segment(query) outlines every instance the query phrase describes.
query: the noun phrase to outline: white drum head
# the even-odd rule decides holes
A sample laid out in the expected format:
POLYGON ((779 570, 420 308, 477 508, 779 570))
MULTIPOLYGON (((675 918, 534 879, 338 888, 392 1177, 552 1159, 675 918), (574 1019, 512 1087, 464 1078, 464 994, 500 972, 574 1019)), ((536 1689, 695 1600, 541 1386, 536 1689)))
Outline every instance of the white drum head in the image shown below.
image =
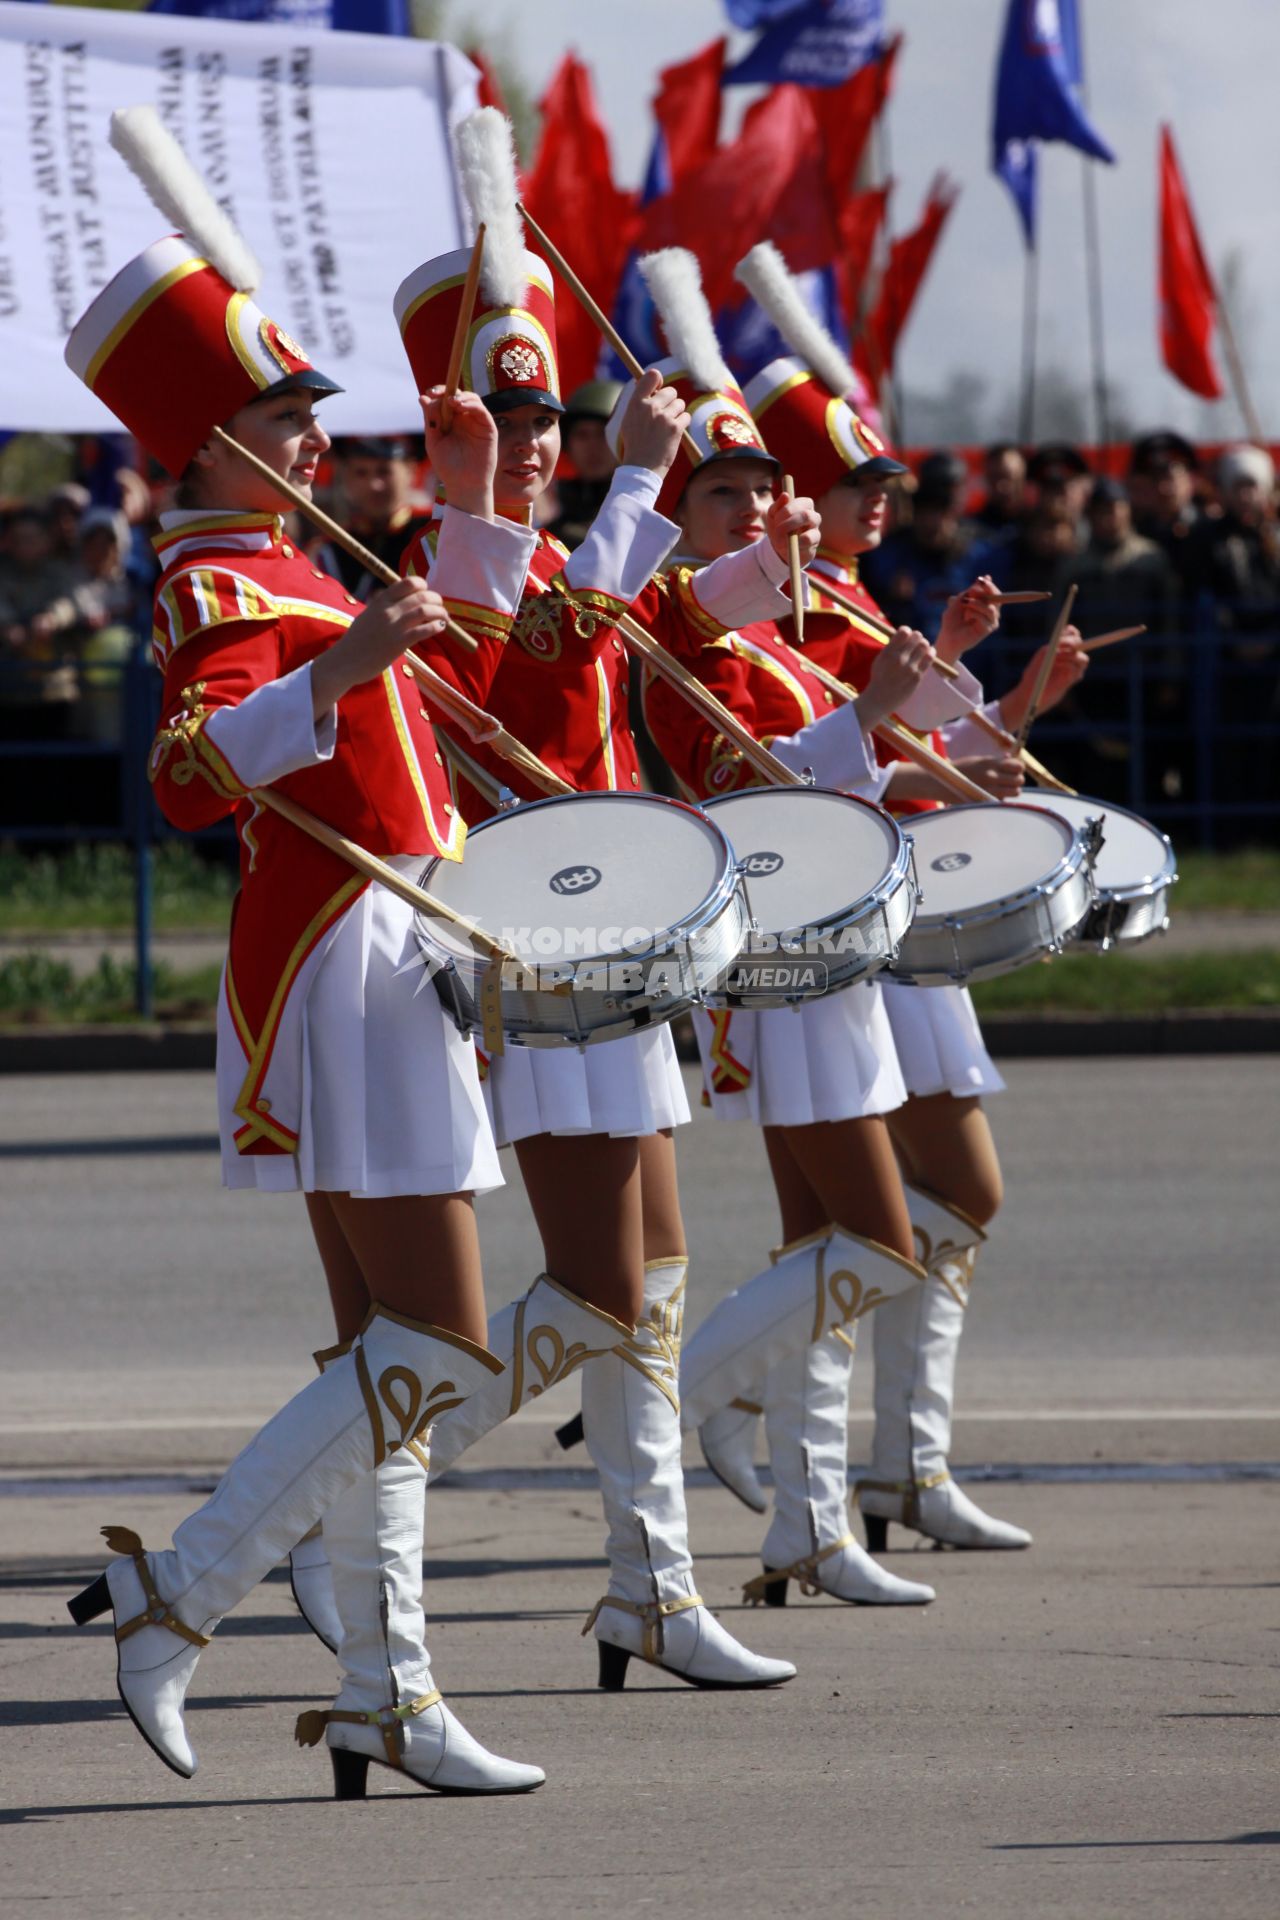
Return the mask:
POLYGON ((750 789, 707 804, 707 810, 728 837, 744 875, 752 912, 765 933, 781 933, 829 923, 873 891, 889 872, 901 845, 892 823, 873 806, 823 788, 750 789))
MULTIPOLYGON (((427 881, 428 891, 527 958, 552 962, 642 949, 690 919, 723 881, 730 862, 723 834, 697 810, 651 796, 604 793, 527 804, 482 825, 468 836, 462 863, 436 862, 427 881)), ((437 919, 432 931, 451 946, 471 951, 437 919)))
POLYGON ((1040 808, 977 805, 948 808, 911 818, 906 824, 914 840, 916 876, 923 896, 918 913, 927 917, 961 915, 1022 895, 1048 876, 1070 851, 1074 837, 1073 827, 1052 812, 1040 808))
MULTIPOLYGON (((1102 817, 1104 841, 1093 867, 1095 885, 1102 892, 1122 891, 1148 884, 1167 874, 1170 862, 1167 844, 1157 829, 1133 813, 1084 796, 1069 796, 1053 793, 1047 804, 1080 831, 1088 819, 1102 817)), ((1022 799, 1017 803, 1024 806, 1038 803, 1022 799)))

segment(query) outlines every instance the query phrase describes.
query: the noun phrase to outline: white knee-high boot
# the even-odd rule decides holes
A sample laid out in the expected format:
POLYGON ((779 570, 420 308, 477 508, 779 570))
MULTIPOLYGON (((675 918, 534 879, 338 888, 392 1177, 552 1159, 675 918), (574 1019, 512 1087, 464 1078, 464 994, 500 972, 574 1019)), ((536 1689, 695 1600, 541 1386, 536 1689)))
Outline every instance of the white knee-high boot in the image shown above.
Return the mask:
POLYGON ((635 1655, 704 1688, 758 1688, 779 1684, 796 1674, 791 1663, 763 1658, 742 1647, 703 1606, 694 1581, 684 1492, 678 1388, 681 1322, 687 1262, 669 1259, 646 1264, 643 1313, 636 1331, 582 1369, 583 1418, 587 1445, 598 1471, 608 1524, 609 1588, 583 1629, 594 1631, 600 1650, 600 1686, 612 1691, 623 1687, 628 1661, 635 1655))
POLYGON ((421 1590, 426 1472, 418 1453, 402 1448, 342 1492, 324 1515, 324 1534, 331 1570, 332 1601, 340 1624, 341 1685, 333 1709, 300 1715, 296 1738, 305 1746, 327 1738, 338 1799, 363 1798, 369 1762, 385 1765, 433 1791, 449 1794, 523 1793, 543 1783, 543 1770, 495 1756, 478 1743, 451 1713, 434 1682, 426 1644, 421 1590))
POLYGON ((432 1432, 428 1477, 431 1482, 449 1468, 464 1451, 527 1403, 629 1335, 630 1328, 604 1311, 594 1307, 544 1272, 522 1297, 490 1317, 488 1332, 489 1350, 503 1362, 504 1372, 438 1422, 432 1432))
POLYGON ((888 1574, 855 1541, 849 1529, 847 1499, 847 1424, 854 1346, 852 1334, 842 1329, 779 1361, 766 1374, 763 1393, 767 1436, 775 1486, 774 1515, 760 1553, 766 1571, 744 1588, 745 1598, 783 1606, 789 1579, 796 1578, 803 1594, 825 1593, 856 1605, 923 1605, 936 1598, 932 1587, 888 1574))
POLYGON ((343 1490, 399 1449, 420 1450, 422 1437, 439 1411, 457 1404, 498 1371, 501 1363, 463 1338, 375 1307, 354 1346, 284 1406, 231 1465, 208 1502, 179 1526, 169 1551, 147 1553, 129 1528, 104 1528, 109 1547, 125 1555, 69 1605, 78 1624, 111 1609, 116 1622, 118 1691, 140 1732, 166 1764, 189 1778, 197 1764, 183 1723, 183 1702, 200 1650, 218 1623, 317 1521, 343 1490))
POLYGON ((833 1226, 776 1250, 770 1266, 722 1300, 687 1342, 682 1359, 680 1388, 683 1425, 690 1430, 738 1398, 758 1399, 758 1384, 767 1369, 898 1295, 916 1290, 926 1277, 924 1268, 876 1242, 833 1226))
POLYGON ((915 1296, 890 1302, 875 1319, 875 1430, 870 1474, 858 1482, 856 1494, 872 1551, 884 1550, 890 1519, 944 1544, 967 1548, 1009 1549, 1029 1546, 1030 1533, 986 1514, 951 1480, 949 1464, 957 1359, 977 1251, 987 1236, 978 1224, 929 1192, 910 1186, 906 1190, 918 1250, 930 1277, 915 1296))
POLYGON ((707 1465, 719 1481, 752 1511, 762 1514, 767 1511, 768 1501, 755 1464, 756 1437, 764 1407, 757 1394, 764 1389, 753 1389, 751 1393, 738 1396, 727 1406, 709 1415, 698 1428, 699 1442, 707 1465))
MULTIPOLYGON (((521 1297, 493 1315, 488 1322, 488 1349, 500 1366, 467 1400, 448 1410, 432 1428, 427 1480, 437 1479, 468 1448, 530 1400, 537 1397, 629 1331, 622 1323, 574 1295, 545 1273, 521 1297)), ((321 1526, 296 1545, 290 1555, 291 1587, 303 1619, 331 1651, 338 1651, 337 1625, 328 1555, 321 1526)), ((321 1367, 344 1350, 340 1347, 315 1356, 321 1367)))

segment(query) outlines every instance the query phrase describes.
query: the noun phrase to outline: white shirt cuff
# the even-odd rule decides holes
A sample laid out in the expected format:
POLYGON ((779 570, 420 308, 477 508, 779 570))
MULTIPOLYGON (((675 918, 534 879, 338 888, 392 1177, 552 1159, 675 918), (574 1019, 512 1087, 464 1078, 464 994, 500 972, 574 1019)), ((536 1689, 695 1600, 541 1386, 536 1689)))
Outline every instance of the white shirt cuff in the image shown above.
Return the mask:
MULTIPOLYGON (((996 745, 985 732, 975 725, 972 718, 964 716, 943 728, 943 737, 950 757, 957 758, 979 754, 990 754, 996 745)), ((984 704, 980 711, 988 721, 1008 732, 997 699, 984 704)))
POLYGON ((571 589, 604 594, 628 604, 642 593, 680 538, 678 526, 653 510, 661 478, 647 468, 626 465, 615 470, 608 492, 585 537, 564 565, 564 577, 571 589))
POLYGON ((331 708, 319 721, 314 719, 310 663, 254 690, 238 703, 214 709, 205 724, 205 730, 244 788, 273 784, 287 775, 331 760, 336 744, 336 708, 331 708))
MULTIPOLYGON (((743 549, 724 555, 695 573, 691 587, 698 602, 711 619, 727 630, 789 615, 793 611, 789 590, 789 564, 775 553, 768 539, 762 538, 743 549)), ((805 605, 809 600, 808 585, 805 581, 805 605)))
POLYGON ((897 709, 897 715, 910 727, 919 732, 929 732, 963 716, 967 709, 982 700, 982 685, 961 662, 956 665, 957 678, 953 681, 932 670, 927 672, 909 699, 897 709))
POLYGON ((816 785, 860 792, 875 784, 881 770, 877 767, 871 745, 859 724, 857 709, 853 703, 845 703, 830 713, 826 713, 791 736, 776 738, 770 744, 771 751, 795 772, 811 772, 816 785))
POLYGON ((507 615, 516 613, 524 589, 528 566, 539 541, 536 531, 502 518, 489 522, 446 504, 442 517, 436 552, 428 573, 429 586, 444 598, 465 602, 507 615))

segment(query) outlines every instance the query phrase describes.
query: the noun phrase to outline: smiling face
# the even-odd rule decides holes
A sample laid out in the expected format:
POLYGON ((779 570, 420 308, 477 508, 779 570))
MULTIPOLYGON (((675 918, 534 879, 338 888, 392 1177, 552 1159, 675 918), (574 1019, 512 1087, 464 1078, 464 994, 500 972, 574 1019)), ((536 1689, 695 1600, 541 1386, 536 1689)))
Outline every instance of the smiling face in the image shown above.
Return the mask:
POLYGON ((852 557, 871 550, 879 545, 885 529, 888 507, 888 493, 882 480, 859 481, 854 473, 849 473, 815 502, 822 524, 821 546, 843 557, 852 557))
POLYGON ((776 474, 772 462, 746 457, 708 460, 694 470, 674 514, 683 534, 682 549, 691 556, 708 561, 750 545, 764 534, 767 512, 775 494, 776 474))
MULTIPOLYGON (((291 387, 245 406, 226 423, 226 432, 309 499, 319 460, 332 442, 314 414, 314 395, 303 387, 291 387)), ((189 504, 212 510, 280 512, 282 496, 231 449, 214 439, 198 450, 183 479, 179 497, 189 504)))
POLYGON ((498 456, 494 484, 495 503, 499 510, 510 512, 531 506, 549 484, 559 458, 561 443, 559 415, 547 407, 536 404, 525 404, 495 413, 498 431, 498 456))

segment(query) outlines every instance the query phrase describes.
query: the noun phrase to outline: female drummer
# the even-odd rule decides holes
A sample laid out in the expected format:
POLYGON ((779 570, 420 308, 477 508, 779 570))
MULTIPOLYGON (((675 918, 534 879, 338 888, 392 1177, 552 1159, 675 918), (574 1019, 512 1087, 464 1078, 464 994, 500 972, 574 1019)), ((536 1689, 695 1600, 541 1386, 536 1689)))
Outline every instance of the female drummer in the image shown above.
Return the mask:
MULTIPOLYGON (((632 1655, 655 1662, 697 1685, 759 1687, 792 1678, 790 1663, 760 1658, 738 1644, 699 1601, 689 1551, 680 1456, 677 1375, 686 1257, 671 1129, 690 1117, 670 1035, 664 1026, 584 1050, 512 1047, 489 1063, 487 1083, 498 1145, 513 1144, 543 1242, 545 1271, 523 1297, 489 1323, 490 1348, 512 1364, 506 1378, 432 1432, 433 1474, 534 1394, 581 1366, 586 1438, 599 1473, 609 1528, 610 1584, 590 1623, 600 1645, 600 1685, 621 1688, 632 1655)), ((539 534, 524 598, 487 699, 490 710, 572 788, 586 792, 639 787, 638 760, 628 721, 627 659, 612 620, 627 605, 685 651, 732 625, 745 609, 777 608, 789 532, 816 548, 816 517, 806 508, 781 502, 754 547, 713 572, 648 584, 678 535, 661 511, 687 415, 678 394, 651 372, 640 383, 625 414, 625 457, 587 537, 571 555, 545 531, 539 534)), ((498 513, 525 525, 557 466, 560 412, 552 288, 545 264, 525 250, 519 225, 489 204, 484 265, 463 375, 496 419, 499 446, 495 490, 498 513)), ((452 254, 422 266, 398 291, 396 309, 415 379, 443 372, 455 328, 465 256, 452 254)), ((471 823, 491 816, 495 785, 509 779, 524 799, 540 795, 478 747, 459 759, 458 804, 471 823)), ((506 124, 489 110, 476 120, 509 141, 506 124)))
POLYGON ((179 482, 179 509, 162 517, 154 647, 165 689, 148 771, 166 817, 191 830, 232 815, 241 843, 241 884, 218 1011, 217 1086, 225 1183, 304 1194, 343 1336, 314 1381, 284 1407, 229 1468, 212 1498, 178 1528, 171 1550, 147 1553, 128 1528, 103 1529, 121 1559, 70 1606, 78 1623, 110 1609, 116 1621, 119 1691, 140 1732, 166 1765, 187 1777, 196 1769, 182 1708, 199 1652, 219 1621, 323 1513, 341 1643, 342 1684, 332 1711, 302 1716, 299 1739, 328 1738, 338 1798, 362 1797, 370 1759, 441 1792, 520 1792, 541 1784, 542 1770, 491 1755, 453 1719, 432 1680, 421 1606, 425 1431, 436 1413, 465 1399, 502 1369, 484 1349, 486 1325, 471 1192, 501 1184, 471 1049, 396 970, 412 951, 412 910, 263 804, 269 788, 403 869, 461 849, 429 722, 409 692, 405 651, 417 647, 474 694, 483 694, 525 575, 532 537, 492 519, 495 432, 482 406, 463 400, 445 432, 436 396, 424 406, 430 456, 452 490, 432 577, 381 592, 366 609, 308 564, 283 533, 276 490, 215 434, 220 426, 305 495, 328 443, 312 404, 337 388, 251 300, 257 268, 150 111, 137 109, 112 136, 168 211, 185 202, 184 233, 152 245, 111 282, 71 333, 68 363, 179 482), (440 632, 446 604, 477 609, 475 655, 458 654, 440 632))
MULTIPOLYGON (((856 1489, 871 1548, 883 1549, 890 1518, 948 1545, 992 1548, 1026 1547, 1030 1534, 984 1513, 950 1478, 948 1466, 956 1359, 977 1251, 1003 1196, 999 1162, 981 1099, 1004 1085, 983 1043, 970 995, 963 987, 920 989, 885 981, 884 999, 908 1098, 888 1116, 888 1131, 902 1168, 917 1256, 930 1274, 926 1285, 889 1303, 875 1316, 875 1432, 871 1471, 856 1489)), ((854 376, 835 345, 797 301, 789 275, 773 248, 764 245, 743 261, 738 273, 802 359, 776 361, 755 378, 749 393, 756 419, 788 465, 814 493, 822 520, 822 542, 814 568, 872 616, 880 612, 858 579, 858 556, 879 544, 886 511, 886 481, 902 471, 867 427, 832 397, 848 390, 854 376), (826 423, 841 419, 851 434, 838 454, 826 423)), ((850 685, 865 687, 880 655, 881 641, 818 591, 804 627, 802 653, 850 685)), ((960 717, 934 737, 934 745, 997 798, 1020 790, 1023 772, 969 720, 960 717)), ((951 603, 939 636, 937 654, 952 666, 999 621, 994 583, 983 578, 951 603)), ((751 1465, 754 1418, 740 1409, 720 1414, 704 1427, 703 1440, 723 1478, 749 1497, 758 1487, 751 1465)), ((934 777, 902 762, 893 748, 877 744, 889 768, 882 804, 907 814, 941 804, 934 777)), ((1053 705, 1079 680, 1087 664, 1076 629, 1067 629, 1041 703, 1053 705)), ((1038 654, 1013 690, 984 710, 988 720, 1014 733, 1023 720, 1039 674, 1038 654)), ((967 675, 959 690, 970 705, 981 702, 978 686, 967 675)))
MULTIPOLYGON (((905 1097, 879 987, 859 984, 798 1008, 696 1016, 707 1098, 718 1117, 762 1124, 782 1216, 784 1244, 770 1268, 717 1307, 686 1346, 680 1379, 685 1424, 699 1425, 760 1377, 776 1491, 775 1516, 762 1550, 767 1579, 749 1590, 784 1599, 789 1577, 853 1603, 927 1604, 933 1589, 889 1575, 865 1554, 848 1532, 845 1495, 847 1404, 852 1352, 847 1323, 877 1302, 923 1284, 885 1118, 905 1097)), ((911 701, 933 653, 922 637, 904 632, 879 660, 874 681, 856 707, 838 705, 784 641, 773 619, 749 622, 707 644, 691 665, 748 730, 797 770, 808 767, 820 785, 847 788, 875 778, 862 728, 911 701)), ((751 546, 773 510, 778 471, 717 353, 691 386, 695 429, 731 430, 739 456, 701 465, 689 475, 675 509, 686 557, 706 563, 751 546)), ((740 752, 663 682, 645 683, 645 714, 653 738, 689 798, 716 797, 758 780, 740 752)), ((703 314, 708 356, 715 350, 709 317, 703 314)), ((658 293, 669 336, 673 319, 658 293)))

